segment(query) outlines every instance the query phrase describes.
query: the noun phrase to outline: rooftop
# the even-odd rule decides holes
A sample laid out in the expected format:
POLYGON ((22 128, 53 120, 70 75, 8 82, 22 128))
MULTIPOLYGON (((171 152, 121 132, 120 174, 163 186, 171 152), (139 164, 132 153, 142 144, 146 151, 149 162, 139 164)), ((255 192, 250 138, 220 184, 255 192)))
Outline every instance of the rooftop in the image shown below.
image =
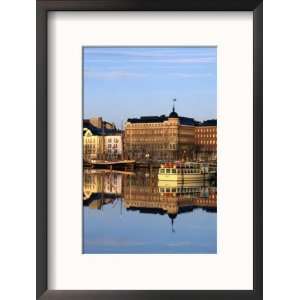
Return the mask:
POLYGON ((85 120, 83 122, 83 128, 85 128, 89 129, 92 133, 94 135, 102 136, 113 135, 119 135, 123 132, 120 130, 114 129, 98 128, 94 126, 85 120))
POLYGON ((217 119, 209 119, 211 120, 207 120, 200 122, 198 122, 197 126, 217 126, 217 119))
POLYGON ((161 123, 168 120, 170 118, 175 118, 179 119, 179 123, 182 125, 187 125, 196 126, 199 122, 196 121, 192 118, 180 116, 178 115, 173 106, 173 109, 169 116, 164 115, 158 116, 143 116, 139 118, 129 118, 127 121, 131 123, 161 123))

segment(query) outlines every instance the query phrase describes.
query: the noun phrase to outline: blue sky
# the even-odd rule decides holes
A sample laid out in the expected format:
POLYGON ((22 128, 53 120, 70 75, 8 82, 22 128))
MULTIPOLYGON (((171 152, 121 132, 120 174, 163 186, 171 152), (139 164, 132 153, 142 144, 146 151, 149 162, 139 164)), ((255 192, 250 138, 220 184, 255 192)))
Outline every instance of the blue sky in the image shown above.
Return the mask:
POLYGON ((192 117, 199 121, 217 117, 217 48, 213 47, 156 47, 152 48, 130 47, 95 47, 84 48, 83 68, 84 80, 84 118, 95 116, 102 116, 106 121, 114 122, 119 127, 128 118, 146 115, 154 115, 169 114, 172 108, 172 99, 177 98, 176 111, 182 116, 192 117))

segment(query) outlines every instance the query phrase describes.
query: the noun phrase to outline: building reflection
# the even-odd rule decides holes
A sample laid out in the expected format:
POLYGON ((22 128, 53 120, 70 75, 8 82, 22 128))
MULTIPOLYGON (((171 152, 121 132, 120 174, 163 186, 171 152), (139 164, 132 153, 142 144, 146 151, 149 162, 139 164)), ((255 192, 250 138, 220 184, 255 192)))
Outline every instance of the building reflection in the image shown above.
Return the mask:
POLYGON ((102 209, 104 205, 110 204, 115 205, 117 201, 122 201, 122 206, 128 211, 137 211, 141 213, 167 215, 174 221, 177 215, 190 212, 196 209, 202 209, 208 212, 217 212, 217 190, 215 182, 202 181, 179 184, 175 182, 162 181, 158 181, 156 172, 150 174, 142 172, 129 174, 120 172, 109 172, 102 170, 90 170, 84 172, 83 181, 83 204, 91 208, 102 209))

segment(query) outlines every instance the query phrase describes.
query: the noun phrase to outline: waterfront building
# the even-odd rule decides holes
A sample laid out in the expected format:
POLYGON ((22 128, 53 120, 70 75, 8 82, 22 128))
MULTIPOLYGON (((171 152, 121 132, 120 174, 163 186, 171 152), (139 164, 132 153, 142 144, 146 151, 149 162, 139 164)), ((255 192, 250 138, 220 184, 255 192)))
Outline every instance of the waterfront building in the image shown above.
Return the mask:
POLYGON ((92 119, 83 121, 83 156, 84 160, 89 160, 93 159, 100 160, 105 160, 118 159, 122 158, 123 152, 123 136, 122 131, 118 130, 114 127, 110 128, 111 126, 106 124, 112 124, 102 120, 102 118, 93 118, 92 119), (89 121, 94 119, 93 124, 89 121), (98 119, 97 123, 96 119, 98 119))
POLYGON ((195 144, 196 144, 198 148, 198 152, 205 152, 216 153, 217 151, 217 120, 208 120, 201 123, 198 123, 196 127, 195 128, 195 144))
POLYGON ((103 193, 104 189, 104 177, 97 174, 91 174, 84 172, 83 177, 83 201, 88 200, 94 195, 101 193, 103 193))
POLYGON ((110 195, 121 195, 122 191, 122 176, 120 173, 108 172, 93 172, 85 171, 83 177, 83 200, 88 200, 101 198, 101 193, 107 197, 110 195))
POLYGON ((138 161, 149 160, 163 160, 186 159, 191 159, 195 150, 195 125, 198 123, 192 118, 179 116, 175 111, 175 106, 169 116, 162 115, 160 116, 143 116, 139 118, 132 118, 128 119, 125 125, 125 152, 127 157, 138 161))
POLYGON ((118 173, 106 173, 104 179, 104 188, 103 192, 106 194, 108 194, 121 195, 122 191, 122 174, 118 173))
POLYGON ((123 183, 123 190, 124 206, 129 210, 137 210, 143 213, 164 214, 168 214, 171 219, 182 213, 191 211, 195 209, 200 208, 214 212, 217 208, 217 192, 216 187, 210 186, 199 186, 199 183, 194 185, 192 184, 186 184, 164 185, 166 186, 161 185, 156 176, 151 177, 151 174, 148 178, 128 177, 124 178, 123 183))
POLYGON ((121 159, 123 154, 123 147, 122 138, 122 134, 120 131, 116 131, 116 132, 105 135, 105 150, 106 158, 109 159, 121 159))
POLYGON ((83 128, 83 158, 84 160, 97 159, 103 159, 104 157, 104 149, 105 141, 104 136, 100 134, 99 129, 96 128, 92 126, 88 126, 83 128))

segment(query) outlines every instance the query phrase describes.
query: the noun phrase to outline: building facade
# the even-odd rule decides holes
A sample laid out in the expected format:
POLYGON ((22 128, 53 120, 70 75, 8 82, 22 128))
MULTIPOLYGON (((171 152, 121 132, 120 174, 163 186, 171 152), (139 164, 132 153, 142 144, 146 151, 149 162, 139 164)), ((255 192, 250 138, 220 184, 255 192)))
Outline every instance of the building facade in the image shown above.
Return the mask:
POLYGON ((87 122, 91 124, 93 126, 100 129, 111 129, 116 130, 116 127, 114 123, 109 123, 111 122, 104 121, 102 117, 93 117, 84 121, 87 122))
MULTIPOLYGON (((83 120, 83 157, 85 161, 92 160, 92 159, 99 160, 108 160, 121 159, 123 156, 123 134, 121 131, 114 128, 105 128, 103 124, 102 118, 98 118, 102 123, 93 122, 93 124, 88 120, 83 120), (101 127, 96 127, 95 124, 101 127)), ((105 122, 106 125, 111 123, 105 122)))
POLYGON ((122 159, 123 153, 123 149, 122 134, 121 132, 117 132, 114 134, 105 135, 105 141, 104 146, 105 144, 105 150, 106 158, 109 159, 122 159))
POLYGON ((195 127, 195 144, 196 144, 198 148, 198 152, 207 152, 216 153, 217 151, 217 121, 215 120, 209 120, 198 124, 199 125, 195 127))
POLYGON ((164 160, 185 159, 189 159, 193 156, 193 152, 195 149, 195 126, 196 122, 193 118, 181 117, 173 110, 169 116, 147 116, 138 118, 128 119, 125 125, 125 143, 124 141, 125 154, 129 159, 133 159, 138 161, 149 160, 164 160))
POLYGON ((105 141, 104 136, 100 135, 92 129, 90 128, 84 127, 83 130, 83 156, 84 160, 98 159, 100 160, 104 158, 105 141))

